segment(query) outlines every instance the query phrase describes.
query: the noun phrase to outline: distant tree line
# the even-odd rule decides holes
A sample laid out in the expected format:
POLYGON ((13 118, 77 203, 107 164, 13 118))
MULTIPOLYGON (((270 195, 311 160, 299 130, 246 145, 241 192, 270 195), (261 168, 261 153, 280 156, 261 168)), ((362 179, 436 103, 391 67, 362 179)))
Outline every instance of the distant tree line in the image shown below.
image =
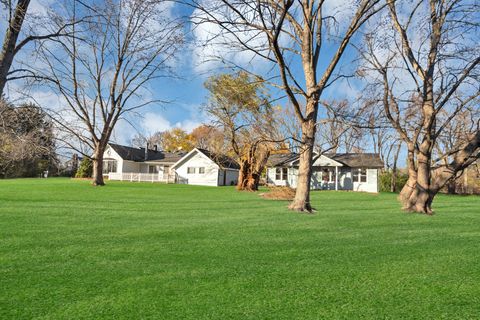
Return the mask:
POLYGON ((59 165, 56 152, 54 131, 54 127, 52 122, 41 108, 33 104, 24 104, 15 106, 0 99, 0 178, 35 177, 41 175, 45 171, 56 173, 59 165))

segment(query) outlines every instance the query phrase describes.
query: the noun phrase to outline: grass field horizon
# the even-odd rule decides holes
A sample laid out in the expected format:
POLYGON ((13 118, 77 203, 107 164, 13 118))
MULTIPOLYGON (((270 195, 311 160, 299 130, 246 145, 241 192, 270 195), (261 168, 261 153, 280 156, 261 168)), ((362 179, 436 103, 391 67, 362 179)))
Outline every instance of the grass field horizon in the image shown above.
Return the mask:
POLYGON ((287 202, 261 199, 257 193, 238 192, 232 187, 210 187, 120 182, 110 182, 104 187, 91 187, 89 182, 59 178, 0 180, 0 273, 0 319, 364 319, 478 319, 480 313, 480 196, 437 196, 433 206, 436 214, 429 216, 402 212, 394 194, 374 194, 329 191, 312 192, 312 204, 318 211, 312 215, 293 213, 287 209, 287 202))

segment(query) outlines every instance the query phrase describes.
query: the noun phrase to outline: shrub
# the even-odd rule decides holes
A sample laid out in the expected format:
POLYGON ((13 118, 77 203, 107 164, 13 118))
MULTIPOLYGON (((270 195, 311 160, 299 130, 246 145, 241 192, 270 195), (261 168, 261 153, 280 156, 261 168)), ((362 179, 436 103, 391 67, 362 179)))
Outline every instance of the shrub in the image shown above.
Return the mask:
MULTIPOLYGON (((391 190, 391 186, 392 172, 390 171, 384 171, 380 173, 379 180, 379 186, 380 192, 390 192, 391 190)), ((403 188, 406 183, 408 179, 408 175, 404 173, 400 172, 397 172, 396 190, 398 192, 403 188)))
POLYGON ((78 178, 90 178, 92 175, 93 169, 93 165, 91 159, 84 157, 79 166, 76 173, 75 177, 78 178))

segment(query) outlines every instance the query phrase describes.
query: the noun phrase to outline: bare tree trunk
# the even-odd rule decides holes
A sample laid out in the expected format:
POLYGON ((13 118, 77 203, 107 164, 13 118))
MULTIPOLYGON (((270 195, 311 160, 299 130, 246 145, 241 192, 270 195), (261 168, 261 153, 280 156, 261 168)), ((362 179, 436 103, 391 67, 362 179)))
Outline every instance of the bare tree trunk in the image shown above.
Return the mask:
POLYGON ((397 169, 395 165, 394 166, 391 173, 391 179, 390 192, 394 193, 395 192, 397 191, 397 169))
POLYGON ((397 192, 397 185, 398 169, 397 167, 398 159, 401 147, 401 146, 400 142, 397 147, 397 149, 394 155, 392 171, 391 184, 391 192, 397 192))
POLYGON ((104 147, 98 146, 97 145, 96 151, 95 149, 93 160, 92 158, 93 166, 93 171, 92 176, 93 180, 92 184, 95 186, 103 186, 105 185, 103 175, 103 161, 104 147))
POLYGON ((403 208, 408 211, 413 211, 421 213, 430 214, 434 213, 432 212, 431 205, 434 197, 436 193, 431 188, 431 174, 428 156, 420 154, 418 157, 418 170, 416 176, 416 182, 415 187, 410 195, 408 199, 404 199, 403 208))
POLYGON ((310 119, 302 124, 302 140, 301 151, 299 159, 299 167, 297 185, 295 197, 289 208, 292 210, 302 212, 312 212, 313 210, 310 201, 310 185, 312 173, 312 169, 313 149, 316 126, 315 119, 310 119))
POLYGON ((245 181, 247 178, 248 173, 247 173, 249 169, 247 168, 248 164, 248 163, 247 159, 241 159, 239 166, 240 164, 239 175, 237 185, 237 190, 245 190, 245 181))
POLYGON ((0 53, 0 97, 2 96, 7 81, 7 77, 15 55, 16 54, 15 50, 18 37, 19 36, 24 19, 26 13, 30 2, 30 0, 18 0, 13 16, 7 28, 2 49, 0 53))
POLYGON ((415 161, 414 146, 410 143, 408 146, 407 164, 408 170, 408 179, 406 183, 402 189, 399 195, 399 201, 405 206, 412 193, 413 193, 416 187, 417 174, 416 170, 415 161))

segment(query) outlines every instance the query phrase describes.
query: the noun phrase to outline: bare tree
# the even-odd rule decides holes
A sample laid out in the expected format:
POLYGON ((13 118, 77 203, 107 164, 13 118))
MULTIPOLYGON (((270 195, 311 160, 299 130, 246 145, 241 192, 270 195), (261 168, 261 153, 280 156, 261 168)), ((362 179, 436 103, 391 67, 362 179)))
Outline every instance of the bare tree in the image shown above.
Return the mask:
POLYGON ((471 121, 476 124, 465 134, 466 138, 452 150, 444 150, 440 164, 433 156, 439 138, 452 121, 461 114, 462 110, 478 105, 480 52, 478 37, 480 7, 475 2, 456 0, 447 1, 425 0, 415 1, 413 6, 410 2, 388 0, 388 15, 381 26, 375 24, 375 30, 366 37, 363 55, 367 65, 364 70, 369 74, 376 74, 376 78, 370 80, 381 92, 385 114, 407 148, 407 161, 409 178, 400 195, 404 209, 428 214, 432 213, 432 203, 435 196, 441 188, 480 156, 480 132, 478 128, 478 118, 471 121))
POLYGON ((163 148, 163 140, 164 132, 158 131, 150 135, 144 135, 140 133, 138 133, 132 138, 131 145, 138 148, 143 148, 148 145, 149 146, 156 146, 161 149, 163 148))
POLYGON ((112 1, 106 0, 96 2, 88 7, 83 6, 79 11, 74 0, 71 10, 70 21, 85 20, 82 24, 73 24, 69 30, 74 36, 65 39, 56 46, 44 46, 42 58, 47 67, 42 76, 48 79, 47 85, 58 94, 65 108, 49 110, 57 125, 65 135, 64 140, 69 146, 92 158, 94 185, 104 185, 102 172, 104 150, 119 119, 147 105, 161 101, 151 97, 146 87, 153 80, 169 75, 169 63, 182 41, 181 25, 167 14, 164 0, 132 0, 112 1), (89 154, 78 145, 86 145, 89 154))
POLYGON ((8 24, 5 31, 3 44, 0 53, 0 97, 3 96, 5 86, 8 81, 29 78, 36 78, 37 76, 31 69, 25 68, 17 68, 12 70, 12 66, 15 56, 30 43, 37 41, 54 40, 59 38, 71 36, 68 31, 68 27, 78 22, 76 21, 71 21, 66 24, 54 24, 53 22, 56 18, 55 14, 51 13, 48 19, 41 19, 37 17, 32 17, 31 21, 36 27, 31 27, 28 33, 20 41, 19 38, 23 30, 24 22, 30 4, 30 0, 18 0, 14 6, 13 1, 4 1, 0 2, 0 6, 6 8, 8 24), (48 24, 52 28, 46 28, 48 24))
POLYGON ((236 1, 223 0, 203 2, 194 0, 193 5, 196 9, 195 23, 200 24, 207 23, 216 25, 221 31, 219 35, 214 35, 212 41, 222 41, 229 46, 251 54, 255 58, 263 59, 275 66, 276 74, 272 80, 286 95, 300 125, 302 133, 300 148, 300 160, 296 195, 290 206, 291 210, 311 212, 310 195, 310 184, 312 172, 312 160, 320 99, 325 89, 337 78, 332 76, 351 39, 360 27, 379 9, 375 6, 381 1, 373 0, 364 0, 355 5, 356 9, 351 9, 350 17, 342 17, 348 24, 344 32, 339 32, 333 35, 330 32, 337 21, 335 17, 325 14, 325 1, 305 0, 298 1, 290 0, 277 1, 269 0, 250 0, 236 1), (323 50, 324 46, 330 46, 337 45, 333 50, 323 50), (298 76, 294 69, 303 70, 303 75, 298 76), (326 64, 326 68, 322 70, 320 63, 321 59, 326 64))

